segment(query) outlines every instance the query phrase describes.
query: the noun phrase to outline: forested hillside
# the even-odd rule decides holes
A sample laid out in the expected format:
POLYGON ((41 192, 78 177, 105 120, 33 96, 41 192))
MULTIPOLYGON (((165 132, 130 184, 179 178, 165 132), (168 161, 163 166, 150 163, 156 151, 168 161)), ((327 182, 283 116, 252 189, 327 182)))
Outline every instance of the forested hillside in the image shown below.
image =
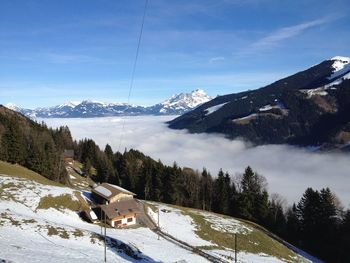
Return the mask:
POLYGON ((65 148, 71 148, 73 143, 69 129, 65 126, 55 130, 47 128, 45 124, 39 124, 27 118, 0 105, 0 160, 12 163, 17 163, 43 175, 51 180, 58 181, 65 183, 67 174, 63 163, 62 154, 65 148))

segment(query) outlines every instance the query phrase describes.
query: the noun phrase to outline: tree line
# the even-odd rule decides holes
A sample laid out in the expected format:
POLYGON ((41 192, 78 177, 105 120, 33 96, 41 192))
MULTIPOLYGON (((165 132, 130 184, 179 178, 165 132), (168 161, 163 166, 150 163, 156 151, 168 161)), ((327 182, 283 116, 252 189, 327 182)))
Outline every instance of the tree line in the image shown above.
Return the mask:
POLYGON ((50 129, 43 123, 40 124, 30 120, 19 114, 11 111, 0 105, 0 160, 24 166, 52 180, 67 183, 67 173, 65 168, 62 154, 65 148, 73 148, 73 141, 68 127, 61 127, 57 129, 50 129))

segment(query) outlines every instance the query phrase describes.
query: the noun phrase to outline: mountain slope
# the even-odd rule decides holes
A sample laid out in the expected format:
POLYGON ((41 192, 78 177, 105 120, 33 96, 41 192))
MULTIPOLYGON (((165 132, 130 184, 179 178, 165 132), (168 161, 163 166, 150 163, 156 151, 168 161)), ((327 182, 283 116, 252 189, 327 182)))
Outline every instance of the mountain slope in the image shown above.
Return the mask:
POLYGON ((194 133, 208 132, 224 133, 230 139, 242 137, 257 144, 274 143, 293 143, 307 145, 346 145, 350 140, 350 115, 345 113, 349 111, 350 97, 350 59, 345 57, 334 57, 308 69, 282 79, 260 89, 227 95, 218 97, 179 117, 169 123, 169 128, 180 129, 186 129, 194 133))
POLYGON ((203 90, 195 90, 190 93, 182 93, 174 95, 170 98, 162 102, 152 106, 147 107, 134 105, 129 105, 125 103, 105 103, 94 101, 70 102, 60 105, 47 108, 38 108, 33 110, 20 108, 15 105, 10 103, 5 105, 8 108, 21 113, 31 118, 81 118, 100 117, 132 115, 179 115, 184 113, 211 99, 203 90))
MULTIPOLYGON (((82 193, 75 189, 58 185, 45 184, 45 177, 40 180, 39 175, 35 175, 35 181, 29 179, 32 175, 27 175, 28 170, 21 168, 16 168, 12 165, 1 163, 0 168, 0 227, 0 259, 6 262, 41 262, 50 258, 50 262, 95 262, 103 260, 104 243, 100 226, 88 223, 79 218, 76 212, 84 205, 82 200, 77 198, 78 194, 86 196, 86 192, 82 193), (9 169, 14 169, 18 174, 12 176, 4 174, 9 169), (61 199, 63 195, 67 201, 62 205, 61 199)), ((216 214, 186 208, 168 206, 163 204, 154 203, 150 206, 161 206, 161 228, 173 234, 174 226, 178 226, 175 234, 180 240, 184 240, 216 256, 222 258, 223 262, 232 262, 232 249, 228 243, 224 247, 216 237, 221 233, 226 238, 236 231, 240 234, 239 258, 241 262, 260 262, 264 261, 273 262, 310 262, 304 258, 296 254, 281 244, 273 240, 253 226, 249 226, 239 220, 216 214), (203 220, 208 220, 217 236, 206 236, 205 230, 194 216, 198 216, 203 220), (263 245, 265 242, 274 246, 268 249, 263 245), (246 231, 255 235, 245 235, 246 231), (260 239, 254 239, 259 235, 260 239)), ((162 238, 158 240, 156 234, 144 227, 140 227, 132 229, 107 229, 107 262, 133 262, 138 258, 137 262, 172 262, 182 260, 190 262, 207 262, 205 259, 178 246, 162 238), (131 256, 127 252, 133 251, 131 256)))

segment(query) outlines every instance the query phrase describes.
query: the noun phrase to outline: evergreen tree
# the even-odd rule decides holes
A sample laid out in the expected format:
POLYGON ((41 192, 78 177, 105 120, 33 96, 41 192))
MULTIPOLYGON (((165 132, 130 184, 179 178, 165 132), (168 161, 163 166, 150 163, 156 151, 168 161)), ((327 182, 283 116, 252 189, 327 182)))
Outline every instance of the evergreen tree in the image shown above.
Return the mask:
POLYGON ((108 143, 105 147, 104 153, 105 153, 107 158, 112 162, 114 161, 114 154, 112 149, 110 145, 108 143))
POLYGON ((229 215, 231 211, 232 192, 231 185, 231 179, 229 174, 227 173, 225 173, 224 182, 222 190, 222 212, 227 215, 229 215))
POLYGON ((286 227, 285 234, 288 240, 296 245, 300 245, 299 244, 300 223, 297 214, 297 209, 295 203, 294 203, 292 207, 287 210, 286 217, 286 227))
POLYGON ((256 173, 255 174, 249 165, 245 170, 240 183, 241 187, 241 191, 238 197, 238 215, 242 217, 250 220, 257 221, 262 220, 266 216, 268 209, 268 195, 264 188, 264 178, 256 173))
POLYGON ((213 188, 213 181, 211 176, 205 168, 203 168, 200 184, 201 185, 201 189, 200 193, 202 204, 202 209, 205 210, 211 211, 212 202, 213 188))
POLYGON ((217 213, 222 213, 223 211, 223 191, 225 182, 224 173, 221 168, 215 181, 214 180, 213 203, 213 211, 217 213))
POLYGON ((83 165, 82 171, 85 177, 90 178, 92 175, 92 166, 91 162, 89 158, 88 157, 85 161, 85 163, 83 165))

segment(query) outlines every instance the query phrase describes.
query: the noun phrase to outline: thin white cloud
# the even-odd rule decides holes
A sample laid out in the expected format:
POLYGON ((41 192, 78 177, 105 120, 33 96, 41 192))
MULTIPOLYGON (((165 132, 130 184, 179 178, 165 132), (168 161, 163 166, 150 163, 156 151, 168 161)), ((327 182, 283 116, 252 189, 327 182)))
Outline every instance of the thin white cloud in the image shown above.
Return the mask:
POLYGON ((156 159, 160 159, 165 163, 171 165, 175 161, 181 166, 191 167, 200 170, 204 167, 208 168, 214 176, 222 168, 234 175, 243 171, 248 164, 267 178, 270 193, 278 193, 287 198, 289 204, 299 200, 308 186, 318 189, 328 187, 338 195, 344 206, 349 207, 350 201, 349 155, 325 153, 311 153, 304 149, 283 145, 269 145, 250 148, 244 141, 236 140, 230 141, 218 135, 196 134, 189 134, 185 131, 168 129, 164 123, 174 117, 168 116, 162 117, 147 116, 121 118, 120 117, 85 119, 45 119, 46 123, 51 126, 68 125, 74 138, 79 139, 87 137, 92 138, 103 148, 107 142, 116 152, 120 143, 123 122, 125 119, 125 128, 120 150, 135 148, 156 159))
POLYGON ((225 57, 219 56, 220 57, 216 57, 210 58, 209 63, 213 63, 223 61, 225 60, 225 57))
POLYGON ((281 28, 277 30, 258 40, 250 46, 251 51, 252 50, 259 50, 273 47, 275 46, 282 41, 296 36, 301 34, 308 29, 316 27, 330 22, 335 19, 332 17, 326 17, 324 18, 318 19, 291 26, 281 28))

